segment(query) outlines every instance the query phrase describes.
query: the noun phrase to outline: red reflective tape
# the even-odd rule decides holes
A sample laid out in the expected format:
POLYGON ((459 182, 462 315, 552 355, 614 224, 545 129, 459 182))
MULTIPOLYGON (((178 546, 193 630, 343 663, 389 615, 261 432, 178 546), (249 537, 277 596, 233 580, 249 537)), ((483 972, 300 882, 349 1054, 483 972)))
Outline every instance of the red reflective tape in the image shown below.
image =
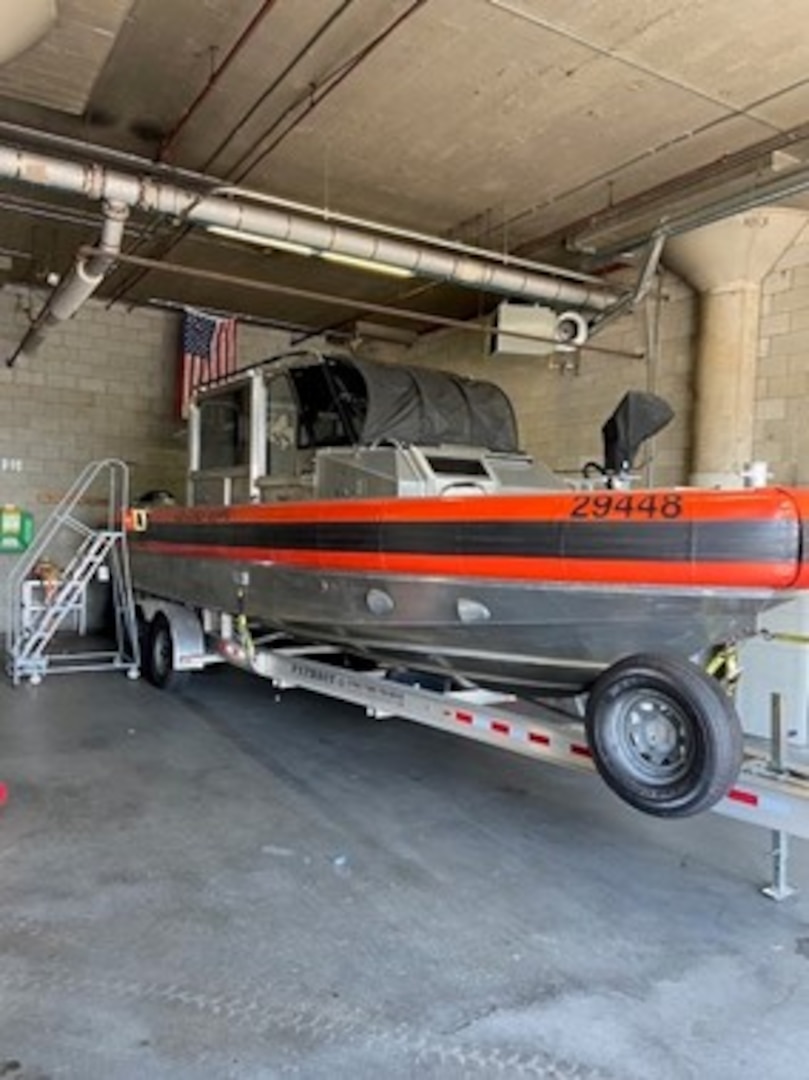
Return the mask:
POLYGON ((589 747, 583 744, 570 743, 570 750, 572 754, 590 758, 592 755, 589 747))
POLYGON ((759 797, 754 793, 734 788, 728 794, 728 799, 755 807, 759 805, 759 797))
POLYGON ((0 781, 0 807, 5 806, 8 801, 9 794, 7 785, 0 781))
POLYGON ((534 732, 529 732, 528 736, 529 742, 537 743, 542 745, 549 746, 551 741, 550 737, 546 735, 534 732))
POLYGON ((474 720, 473 714, 465 712, 456 711, 455 715, 455 719, 460 722, 467 724, 472 724, 474 720))
POLYGON ((491 730, 498 733, 508 735, 511 731, 510 725, 502 721, 491 721, 490 726, 491 730))

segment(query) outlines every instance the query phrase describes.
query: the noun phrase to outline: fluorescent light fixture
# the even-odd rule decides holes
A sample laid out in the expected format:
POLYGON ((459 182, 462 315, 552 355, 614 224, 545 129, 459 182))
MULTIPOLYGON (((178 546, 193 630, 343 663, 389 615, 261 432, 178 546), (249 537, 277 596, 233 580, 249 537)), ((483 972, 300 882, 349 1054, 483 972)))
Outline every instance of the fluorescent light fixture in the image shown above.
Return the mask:
POLYGON ((265 249, 274 249, 304 256, 316 255, 328 261, 367 271, 380 273, 400 278, 410 278, 415 275, 409 270, 386 263, 330 251, 323 251, 308 245, 272 238, 256 233, 218 225, 207 225, 206 230, 211 233, 226 238, 257 245, 265 249))
POLYGON ((409 278, 415 276, 410 270, 385 263, 329 251, 319 252, 322 259, 356 268, 402 278, 409 278))
POLYGON ((210 225, 205 228, 210 233, 227 238, 252 244, 265 248, 270 248, 305 256, 310 256, 316 254, 316 250, 312 247, 283 240, 270 238, 260 234, 223 226, 210 225))
POLYGON ((316 250, 310 246, 283 240, 270 240, 265 243, 270 247, 282 251, 305 256, 309 256, 317 254, 316 250))

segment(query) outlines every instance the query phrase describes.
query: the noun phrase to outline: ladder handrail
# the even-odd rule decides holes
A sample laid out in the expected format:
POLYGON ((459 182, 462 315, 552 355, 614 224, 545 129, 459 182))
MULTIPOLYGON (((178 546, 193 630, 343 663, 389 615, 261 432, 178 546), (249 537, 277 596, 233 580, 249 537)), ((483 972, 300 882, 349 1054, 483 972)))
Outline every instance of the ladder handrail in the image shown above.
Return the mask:
POLYGON ((9 580, 24 580, 23 565, 28 572, 42 555, 60 526, 65 525, 82 530, 89 528, 84 523, 72 517, 70 511, 74 509, 105 468, 110 470, 110 494, 107 500, 107 528, 115 528, 114 511, 126 509, 129 499, 128 467, 122 459, 107 458, 88 463, 52 512, 40 531, 35 542, 13 568, 9 580), (115 491, 114 472, 120 469, 120 494, 115 491))
POLYGON ((66 527, 89 534, 95 531, 73 516, 72 512, 105 469, 110 471, 107 501, 107 528, 114 528, 117 520, 119 532, 123 527, 122 515, 129 503, 129 471, 125 462, 118 458, 104 458, 87 464, 46 520, 34 543, 12 568, 8 581, 8 598, 9 606, 8 631, 13 641, 20 633, 20 595, 22 584, 30 575, 33 568, 39 561, 61 528, 66 527))

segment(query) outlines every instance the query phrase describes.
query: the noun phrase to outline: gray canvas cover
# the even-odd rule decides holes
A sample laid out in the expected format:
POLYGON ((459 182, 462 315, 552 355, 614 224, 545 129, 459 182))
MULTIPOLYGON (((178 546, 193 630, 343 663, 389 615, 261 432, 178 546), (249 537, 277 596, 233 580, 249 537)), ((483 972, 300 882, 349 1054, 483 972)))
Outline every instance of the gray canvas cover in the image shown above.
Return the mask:
POLYGON ((367 387, 367 410, 360 437, 363 444, 387 440, 426 445, 447 444, 477 446, 500 452, 512 452, 518 449, 516 422, 511 403, 503 391, 491 383, 433 369, 382 364, 360 359, 347 360, 361 373, 367 387))

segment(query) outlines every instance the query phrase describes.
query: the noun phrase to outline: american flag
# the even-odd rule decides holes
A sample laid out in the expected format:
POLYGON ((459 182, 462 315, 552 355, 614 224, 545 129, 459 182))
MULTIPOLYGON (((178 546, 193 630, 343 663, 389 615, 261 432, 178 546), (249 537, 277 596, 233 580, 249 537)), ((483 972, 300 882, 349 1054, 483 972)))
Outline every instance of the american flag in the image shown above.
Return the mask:
POLYGON ((230 374, 236 370, 236 320, 232 318, 221 318, 194 311, 186 310, 182 316, 181 355, 179 390, 179 411, 181 418, 186 419, 191 398, 194 390, 201 385, 230 374))

